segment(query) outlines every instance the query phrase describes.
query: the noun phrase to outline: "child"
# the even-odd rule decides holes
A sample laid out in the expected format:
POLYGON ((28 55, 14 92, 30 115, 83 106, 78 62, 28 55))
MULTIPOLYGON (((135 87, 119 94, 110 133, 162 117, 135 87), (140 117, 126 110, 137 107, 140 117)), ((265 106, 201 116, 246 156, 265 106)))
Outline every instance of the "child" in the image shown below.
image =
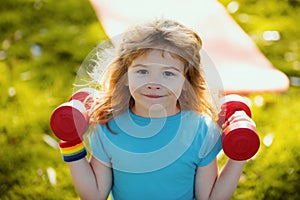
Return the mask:
MULTIPOLYGON (((119 49, 118 56, 108 68, 105 84, 100 86, 105 95, 96 101, 91 114, 91 119, 94 124, 94 130, 89 137, 92 154, 88 161, 85 157, 86 153, 81 154, 68 162, 75 186, 82 199, 107 199, 110 193, 115 200, 126 199, 132 200, 137 199, 171 199, 185 200, 198 199, 230 199, 236 187, 246 161, 236 161, 229 159, 219 174, 216 157, 222 147, 219 129, 214 121, 216 114, 210 102, 199 53, 202 45, 201 39, 195 32, 176 22, 164 19, 158 19, 151 22, 136 26, 124 33, 119 49)), ((244 120, 254 123, 244 112, 237 112, 230 117, 227 123, 244 120)), ((63 141, 61 147, 73 147, 76 143, 84 149, 83 142, 74 143, 63 141)))

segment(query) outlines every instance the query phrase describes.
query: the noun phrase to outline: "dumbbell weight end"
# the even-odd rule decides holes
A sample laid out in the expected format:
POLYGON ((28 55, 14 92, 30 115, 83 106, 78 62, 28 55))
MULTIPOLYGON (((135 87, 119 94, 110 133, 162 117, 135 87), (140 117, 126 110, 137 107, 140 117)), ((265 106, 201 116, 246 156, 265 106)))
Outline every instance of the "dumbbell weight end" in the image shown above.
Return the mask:
POLYGON ((85 107, 83 103, 81 101, 77 100, 70 100, 72 101, 68 102, 62 104, 54 110, 51 116, 50 121, 50 126, 54 134, 60 139, 66 141, 70 141, 75 140, 79 138, 82 138, 83 135, 87 129, 89 124, 89 119, 86 113, 85 107))
POLYGON ((254 156, 258 150, 260 145, 258 134, 256 133, 256 129, 253 125, 248 122, 244 121, 239 121, 241 122, 236 122, 228 125, 223 131, 222 136, 222 145, 224 153, 231 159, 240 161, 242 160, 246 160, 254 156))

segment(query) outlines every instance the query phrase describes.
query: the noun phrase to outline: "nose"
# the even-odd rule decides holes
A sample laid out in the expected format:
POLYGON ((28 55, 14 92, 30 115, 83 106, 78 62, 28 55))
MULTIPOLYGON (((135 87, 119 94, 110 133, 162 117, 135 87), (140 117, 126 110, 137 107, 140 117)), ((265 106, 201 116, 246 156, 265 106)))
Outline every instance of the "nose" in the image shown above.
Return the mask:
POLYGON ((150 90, 160 90, 161 89, 161 85, 156 83, 148 83, 147 85, 146 83, 146 88, 150 90))

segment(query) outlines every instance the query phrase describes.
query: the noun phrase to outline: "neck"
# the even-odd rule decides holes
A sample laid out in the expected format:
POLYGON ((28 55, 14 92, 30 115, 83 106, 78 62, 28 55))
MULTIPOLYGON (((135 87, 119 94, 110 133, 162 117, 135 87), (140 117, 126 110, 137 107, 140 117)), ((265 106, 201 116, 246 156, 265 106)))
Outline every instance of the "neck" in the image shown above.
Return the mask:
POLYGON ((142 110, 141 109, 137 109, 136 106, 133 106, 132 111, 135 114, 142 117, 149 118, 161 118, 171 116, 176 114, 180 112, 180 109, 177 107, 174 109, 169 110, 165 108, 158 104, 152 106, 148 109, 142 110))

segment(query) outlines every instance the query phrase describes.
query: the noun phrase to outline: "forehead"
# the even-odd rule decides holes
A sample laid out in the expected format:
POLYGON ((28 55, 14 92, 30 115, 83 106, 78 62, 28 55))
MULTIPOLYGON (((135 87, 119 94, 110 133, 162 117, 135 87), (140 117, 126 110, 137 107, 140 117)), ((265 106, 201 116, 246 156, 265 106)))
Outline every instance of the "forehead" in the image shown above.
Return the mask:
POLYGON ((184 65, 183 61, 175 54, 165 50, 153 49, 154 50, 149 50, 144 53, 144 54, 139 56, 134 60, 132 64, 134 65, 141 64, 155 64, 166 65, 176 67, 183 67, 184 65))

